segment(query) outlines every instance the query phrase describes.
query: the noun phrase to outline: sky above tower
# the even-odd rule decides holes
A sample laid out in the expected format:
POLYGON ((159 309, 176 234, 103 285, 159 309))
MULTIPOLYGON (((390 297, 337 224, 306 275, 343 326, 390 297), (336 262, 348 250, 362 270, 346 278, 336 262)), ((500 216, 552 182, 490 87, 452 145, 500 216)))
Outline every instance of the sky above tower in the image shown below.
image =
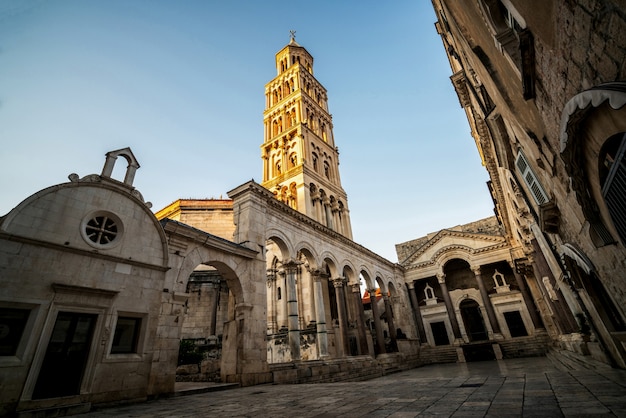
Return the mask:
MULTIPOLYGON (((449 78, 452 73, 434 25, 436 18, 430 1, 400 0, 293 1, 280 6, 253 0, 206 1, 116 0, 0 0, 0 217, 40 189, 67 181, 68 174, 100 174, 106 152, 130 146, 141 165, 133 184, 157 210, 180 198, 226 198, 228 191, 249 180, 262 181, 260 150, 263 138, 264 85, 277 75, 273 56, 290 41, 290 30, 296 30, 296 41, 313 55, 315 76, 327 90, 336 143, 340 152, 340 177, 348 196, 354 241, 395 262, 395 245, 443 229, 493 215, 493 206, 486 184, 488 176, 481 162, 464 115, 449 78)), ((117 164, 115 178, 123 177, 121 164, 117 164)))

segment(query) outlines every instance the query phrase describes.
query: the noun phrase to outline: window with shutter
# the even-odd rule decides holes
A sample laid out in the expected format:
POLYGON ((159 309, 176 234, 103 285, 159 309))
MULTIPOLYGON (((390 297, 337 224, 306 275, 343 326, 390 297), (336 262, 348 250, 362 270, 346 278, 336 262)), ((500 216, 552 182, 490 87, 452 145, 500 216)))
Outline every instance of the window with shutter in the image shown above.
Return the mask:
POLYGON ((606 204, 615 227, 622 241, 626 243, 626 160, 625 156, 626 152, 626 135, 620 134, 621 138, 615 137, 608 140, 603 153, 603 165, 604 170, 609 169, 605 179, 601 169, 600 173, 602 185, 602 193, 606 204))
POLYGON ((535 174, 528 163, 528 161, 520 149, 516 161, 516 166, 529 191, 530 191, 535 201, 538 205, 542 205, 548 202, 549 199, 543 188, 540 184, 535 174))

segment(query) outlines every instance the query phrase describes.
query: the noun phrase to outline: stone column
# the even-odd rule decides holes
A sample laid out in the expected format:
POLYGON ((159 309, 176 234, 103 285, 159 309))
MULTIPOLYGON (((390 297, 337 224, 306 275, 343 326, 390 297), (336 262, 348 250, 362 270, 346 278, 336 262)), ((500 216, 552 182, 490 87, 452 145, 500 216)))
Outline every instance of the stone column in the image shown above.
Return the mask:
POLYGON ((299 263, 293 260, 291 260, 283 264, 286 274, 287 290, 286 295, 288 312, 288 335, 292 361, 300 360, 300 336, 298 312, 298 306, 296 294, 296 275, 299 263))
POLYGON ((369 290, 372 313, 374 319, 374 323, 376 335, 378 349, 380 354, 386 353, 384 338, 382 327, 380 320, 380 316, 376 302, 376 288, 369 290))
POLYGON ((530 316, 533 323, 534 328, 538 329, 543 328, 543 324, 538 314, 537 309, 531 297, 527 287, 524 279, 521 274, 516 271, 515 266, 513 262, 511 262, 511 265, 516 282, 519 288, 528 311, 530 316))
POLYGON ((278 321, 278 314, 277 316, 277 320, 280 329, 284 328, 288 328, 288 297, 287 295, 288 281, 285 269, 279 271, 279 273, 282 277, 282 290, 281 295, 282 315, 278 321))
POLYGON ((331 210, 330 205, 330 199, 327 197, 323 202, 324 206, 325 222, 325 224, 328 228, 333 229, 333 222, 331 210))
POLYGON ((490 323, 494 334, 499 334, 501 333, 499 325, 492 302, 482 278, 481 270, 480 266, 471 266, 471 269, 475 275, 487 314, 490 323))
POLYGON ((311 326, 316 323, 317 314, 315 290, 315 282, 313 276, 313 270, 306 264, 306 270, 309 275, 308 285, 309 283, 309 299, 308 297, 309 306, 310 320, 308 324, 305 324, 306 327, 311 326))
POLYGON ((267 277, 268 297, 268 328, 271 334, 276 333, 278 328, 277 324, 276 309, 276 276, 277 270, 273 269, 267 269, 267 277))
POLYGON ((382 294, 385 308, 385 312, 388 325, 391 342, 391 346, 393 351, 397 351, 397 337, 396 330, 393 317, 393 313, 392 306, 390 302, 389 297, 386 293, 382 294))
POLYGON ((333 222, 333 228, 336 232, 341 233, 342 233, 341 229, 341 225, 339 215, 339 207, 337 203, 336 202, 331 206, 331 210, 333 222))
POLYGON ((314 270, 310 272, 314 282, 315 309, 316 321, 316 329, 318 349, 318 353, 320 358, 328 357, 328 341, 326 323, 326 316, 324 306, 322 281, 325 275, 321 270, 314 270))
POLYGON ((453 331, 455 339, 461 339, 461 334, 455 311, 450 298, 445 281, 445 274, 441 273, 437 273, 437 276, 444 300, 453 331))
POLYGON ((427 341, 424 326, 418 301, 416 295, 413 281, 406 284, 408 288, 408 292, 410 297, 410 301, 412 306, 418 334, 418 338, 421 343, 426 343, 427 341))
POLYGON ((314 203, 315 209, 315 218, 318 222, 323 224, 323 217, 322 213, 323 209, 323 203, 318 191, 312 198, 314 203))
POLYGON ((365 329, 365 318, 362 300, 360 292, 360 283, 356 283, 351 285, 352 293, 353 297, 352 297, 355 315, 356 324, 359 341, 359 354, 367 354, 368 352, 367 346, 368 347, 366 334, 365 329))
POLYGON ((338 313, 339 331, 340 340, 337 345, 338 349, 338 357, 343 357, 349 354, 348 340, 347 335, 347 317, 345 307, 345 297, 344 288, 345 278, 339 277, 332 280, 335 290, 336 301, 338 313))
POLYGON ((217 316, 220 299, 221 286, 220 282, 212 282, 214 296, 213 301, 212 314, 210 326, 210 335, 217 335, 216 331, 217 323, 217 316))

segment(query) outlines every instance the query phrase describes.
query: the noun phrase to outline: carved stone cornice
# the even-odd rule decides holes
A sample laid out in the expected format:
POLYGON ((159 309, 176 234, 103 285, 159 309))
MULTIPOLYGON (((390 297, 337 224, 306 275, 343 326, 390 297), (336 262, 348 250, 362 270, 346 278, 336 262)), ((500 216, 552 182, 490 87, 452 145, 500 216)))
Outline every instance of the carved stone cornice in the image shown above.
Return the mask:
MULTIPOLYGON (((408 257, 403 261, 400 264, 406 267, 414 260, 424 253, 430 248, 434 246, 445 237, 450 237, 467 238, 496 243, 506 243, 505 238, 501 236, 482 234, 472 232, 456 231, 445 229, 440 231, 418 248, 408 257)), ((465 247, 472 251, 480 251, 478 250, 465 247)), ((491 248, 492 246, 486 247, 491 248)))
POLYGON ((264 187, 252 180, 228 192, 228 196, 235 201, 240 196, 246 193, 253 193, 256 197, 261 199, 268 207, 284 215, 281 219, 292 218, 295 223, 299 224, 300 229, 308 227, 315 231, 324 235, 330 239, 335 241, 362 254, 366 257, 370 258, 389 268, 403 268, 400 264, 392 262, 344 236, 302 213, 294 209, 282 202, 276 199, 274 195, 264 187))
POLYGON ((442 248, 433 255, 429 260, 414 264, 404 265, 403 266, 407 272, 431 266, 437 265, 439 256, 447 252, 457 250, 461 250, 471 255, 477 255, 494 251, 508 248, 509 244, 506 242, 502 242, 491 246, 475 249, 462 245, 454 244, 442 248))
POLYGON ((454 87, 458 97, 460 103, 463 108, 471 106, 470 94, 467 85, 467 78, 463 69, 449 77, 454 87))

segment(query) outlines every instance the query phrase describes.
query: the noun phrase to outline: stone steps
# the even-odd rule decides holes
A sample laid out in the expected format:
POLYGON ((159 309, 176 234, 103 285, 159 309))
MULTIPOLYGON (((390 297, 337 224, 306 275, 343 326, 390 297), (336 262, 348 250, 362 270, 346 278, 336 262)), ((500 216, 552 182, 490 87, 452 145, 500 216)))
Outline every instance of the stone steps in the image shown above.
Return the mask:
POLYGON ((586 356, 566 350, 562 350, 557 348, 553 348, 548 351, 546 355, 556 367, 563 371, 588 369, 596 371, 601 370, 612 370, 611 366, 593 359, 589 356, 586 356))
POLYGON ((420 359, 423 364, 456 363, 458 360, 457 347, 451 346, 440 346, 438 347, 422 347, 420 354, 420 359))
POLYGON ((540 333, 533 336, 525 337, 518 337, 510 340, 498 341, 500 347, 504 358, 515 358, 526 357, 545 356, 549 349, 550 343, 548 333, 540 333))

